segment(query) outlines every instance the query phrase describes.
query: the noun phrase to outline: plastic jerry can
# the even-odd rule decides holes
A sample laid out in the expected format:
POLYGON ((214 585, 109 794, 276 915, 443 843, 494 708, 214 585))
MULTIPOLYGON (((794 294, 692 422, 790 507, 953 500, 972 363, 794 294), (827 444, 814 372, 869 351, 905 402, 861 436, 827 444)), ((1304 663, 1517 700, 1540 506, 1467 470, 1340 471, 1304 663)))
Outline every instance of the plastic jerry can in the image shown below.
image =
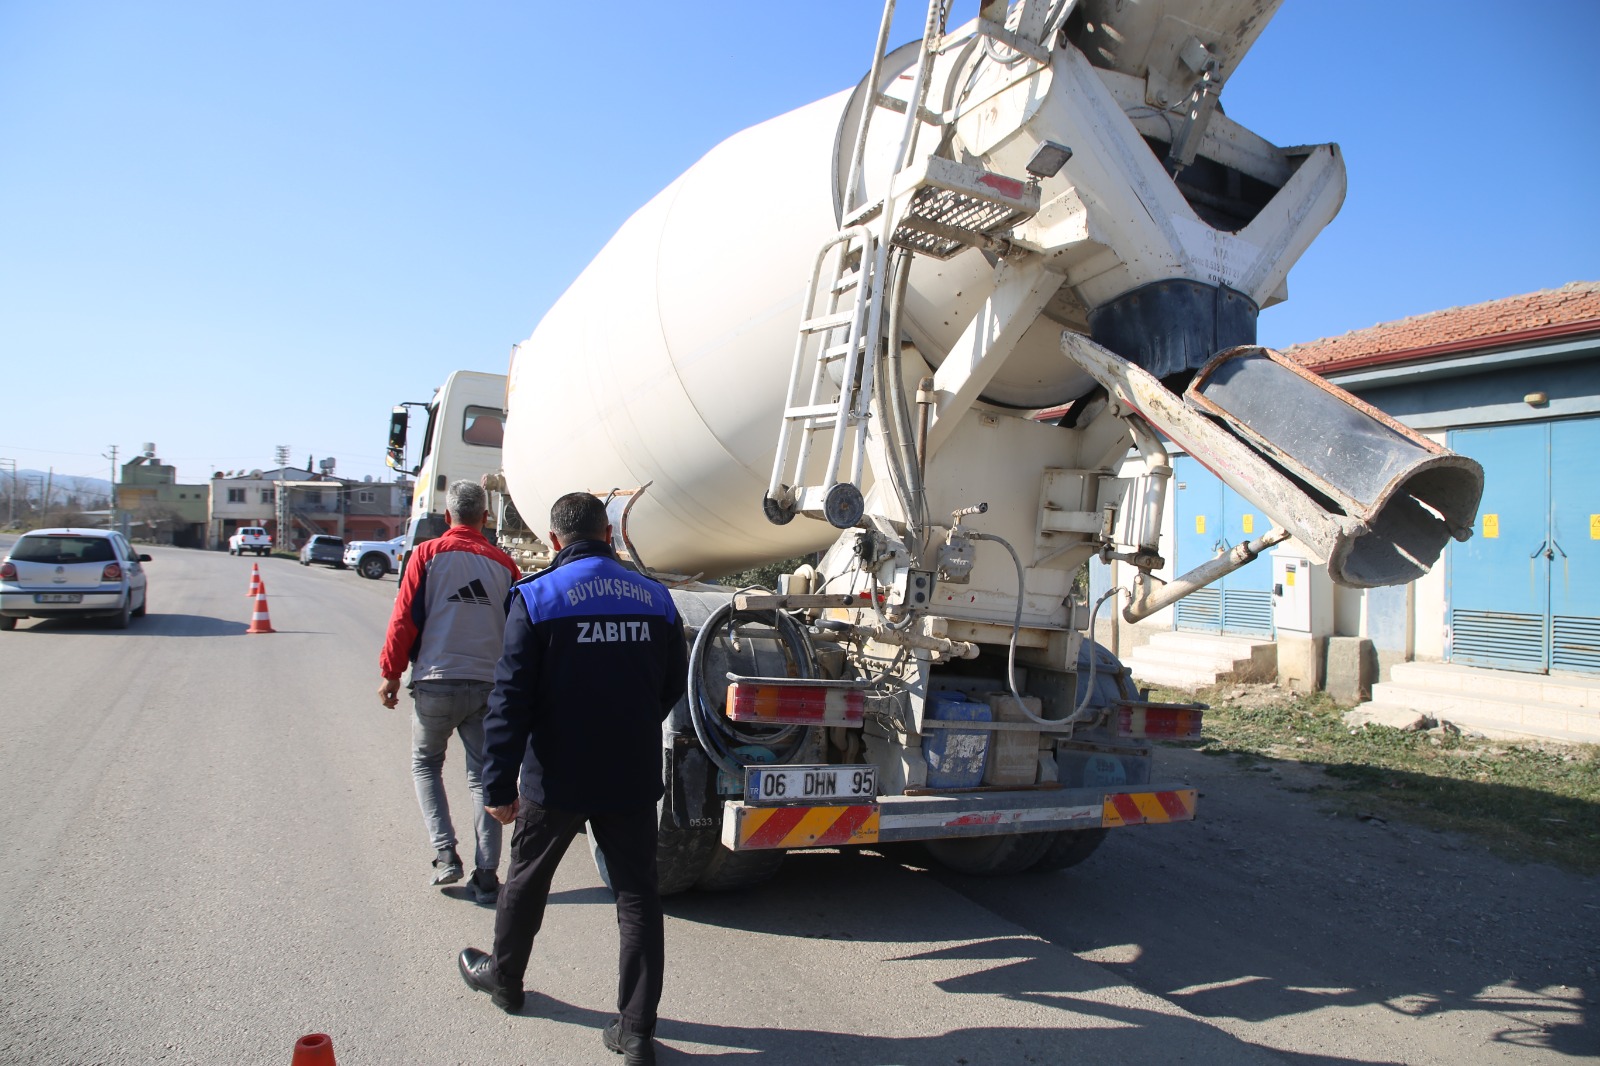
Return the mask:
MULTIPOLYGON (((1040 732, 1036 730, 1011 730, 994 733, 984 783, 997 786, 1034 784, 1038 773, 1040 732)), ((992 707, 995 721, 1027 724, 1032 721, 1020 708, 1024 707, 1035 716, 1041 715, 1041 702, 1038 697, 1025 696, 1021 705, 1009 692, 984 693, 985 701, 992 707)))
MULTIPOLYGON (((982 785, 989 752, 989 731, 935 728, 927 730, 922 748, 927 766, 926 786, 937 789, 970 788, 982 785)), ((926 717, 941 721, 992 721, 992 710, 987 703, 974 700, 959 692, 939 690, 929 694, 926 717)))

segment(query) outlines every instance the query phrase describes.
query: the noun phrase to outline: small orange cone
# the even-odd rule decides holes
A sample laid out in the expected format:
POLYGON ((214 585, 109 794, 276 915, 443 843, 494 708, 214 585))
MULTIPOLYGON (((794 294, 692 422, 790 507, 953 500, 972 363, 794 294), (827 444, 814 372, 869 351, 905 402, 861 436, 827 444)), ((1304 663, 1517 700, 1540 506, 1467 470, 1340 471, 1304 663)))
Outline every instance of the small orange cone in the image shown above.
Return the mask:
POLYGON ((325 1034, 318 1033, 304 1036, 297 1041, 294 1047, 291 1066, 337 1066, 334 1055, 331 1038, 325 1034))
POLYGON ((251 579, 249 588, 246 594, 248 598, 255 596, 262 586, 258 563, 253 563, 251 579))
POLYGON ((250 626, 246 632, 251 634, 275 632, 270 623, 265 591, 263 586, 258 590, 250 626))

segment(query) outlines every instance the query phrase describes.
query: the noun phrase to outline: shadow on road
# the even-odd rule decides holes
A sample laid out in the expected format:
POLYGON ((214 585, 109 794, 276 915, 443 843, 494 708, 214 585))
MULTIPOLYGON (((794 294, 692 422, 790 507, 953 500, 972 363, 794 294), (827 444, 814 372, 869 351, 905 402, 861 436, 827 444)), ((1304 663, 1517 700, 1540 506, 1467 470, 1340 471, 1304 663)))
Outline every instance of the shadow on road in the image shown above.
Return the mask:
POLYGON ((149 637, 210 637, 242 634, 249 628, 249 621, 235 621, 200 615, 166 613, 160 614, 152 613, 140 618, 133 618, 126 630, 112 629, 104 619, 49 618, 20 621, 12 636, 30 633, 71 633, 85 637, 97 636, 121 639, 149 637))
MULTIPOLYGON (((935 1018, 928 1018, 925 1036, 880 1036, 834 1031, 773 1026, 701 1023, 662 1017, 657 1023, 658 1063, 731 1061, 812 1066, 821 1063, 921 1066, 932 1063, 980 1066, 1003 1063, 1112 1062, 1145 1063, 1188 1061, 1215 1062, 1231 1060, 1194 1053, 1198 1024, 1180 1016, 1089 1003, 1103 1024, 1060 1030, 1001 1026, 942 1029, 935 1018), (688 1043, 721 1050, 683 1050, 673 1044, 688 1043)), ((543 993, 529 992, 522 1014, 593 1028, 597 1035, 615 1015, 580 1007, 543 993)), ((1352 1066, 1365 1060, 1259 1051, 1247 1045, 1235 1044, 1236 1062, 1278 1062, 1322 1066, 1352 1066)), ((1064 1006, 1082 1012, 1086 1003, 1075 999, 1064 1006)), ((1214 1042, 1218 1035, 1208 1029, 1203 1035, 1214 1042)))
MULTIPOLYGON (((1582 896, 1586 882, 1546 868, 1510 868, 1479 853, 1439 852, 1462 860, 1460 869, 1445 868, 1427 848, 1401 840, 1396 851, 1363 849, 1362 835, 1376 832, 1358 823, 1318 834, 1273 819, 1262 831, 1279 837, 1280 847, 1240 848, 1232 819, 1217 810, 1217 825, 1116 832, 1095 857, 1073 871, 992 879, 909 869, 869 853, 791 852, 780 878, 748 893, 725 895, 694 894, 666 900, 668 913, 687 921, 791 937, 896 942, 951 941, 951 946, 900 957, 906 961, 952 959, 993 964, 935 985, 951 993, 995 995, 1084 1013, 1086 989, 1062 984, 1063 971, 1034 938, 1046 940, 1200 1017, 1273 1023, 1328 1008, 1376 1008, 1398 1018, 1475 1017, 1467 1048, 1487 1042, 1572 1056, 1600 1055, 1600 1038, 1593 1021, 1599 895, 1582 896), (932 916, 888 905, 904 895, 907 877, 931 878, 1032 934, 997 936, 982 911, 932 916), (1560 895, 1539 874, 1551 874, 1570 894, 1560 895), (863 920, 863 899, 884 903, 863 920), (1281 835, 1300 832, 1294 848, 1281 835), (1438 894, 1456 896, 1446 909, 1438 894)), ((1149 1024, 1113 1009, 1103 1017, 1121 1024, 1149 1024)), ((1344 1059, 1312 1057, 1302 1061, 1334 1063, 1344 1059)))

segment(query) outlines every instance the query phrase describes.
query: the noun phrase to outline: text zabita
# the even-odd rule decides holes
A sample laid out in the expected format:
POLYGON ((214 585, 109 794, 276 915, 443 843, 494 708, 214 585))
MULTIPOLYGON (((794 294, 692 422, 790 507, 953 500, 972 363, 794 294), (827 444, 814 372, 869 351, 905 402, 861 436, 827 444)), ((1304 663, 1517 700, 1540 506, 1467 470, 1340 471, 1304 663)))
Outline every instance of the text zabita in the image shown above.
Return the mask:
POLYGON ((589 622, 579 621, 576 643, 615 642, 627 641, 640 642, 652 641, 648 621, 631 620, 627 621, 589 622))

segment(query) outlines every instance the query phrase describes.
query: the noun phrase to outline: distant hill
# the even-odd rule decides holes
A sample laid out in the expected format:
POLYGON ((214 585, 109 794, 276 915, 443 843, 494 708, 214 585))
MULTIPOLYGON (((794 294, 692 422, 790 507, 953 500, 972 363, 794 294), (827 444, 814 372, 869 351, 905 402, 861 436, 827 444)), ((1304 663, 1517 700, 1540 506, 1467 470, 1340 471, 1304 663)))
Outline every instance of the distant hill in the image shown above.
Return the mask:
MULTIPOLYGON (((111 482, 106 479, 87 477, 78 477, 29 469, 18 469, 17 474, 17 496, 32 495, 42 492, 49 484, 53 504, 65 504, 74 496, 80 499, 91 496, 109 497, 111 493, 111 482)), ((10 491, 8 471, 0 475, 0 495, 10 491)))

